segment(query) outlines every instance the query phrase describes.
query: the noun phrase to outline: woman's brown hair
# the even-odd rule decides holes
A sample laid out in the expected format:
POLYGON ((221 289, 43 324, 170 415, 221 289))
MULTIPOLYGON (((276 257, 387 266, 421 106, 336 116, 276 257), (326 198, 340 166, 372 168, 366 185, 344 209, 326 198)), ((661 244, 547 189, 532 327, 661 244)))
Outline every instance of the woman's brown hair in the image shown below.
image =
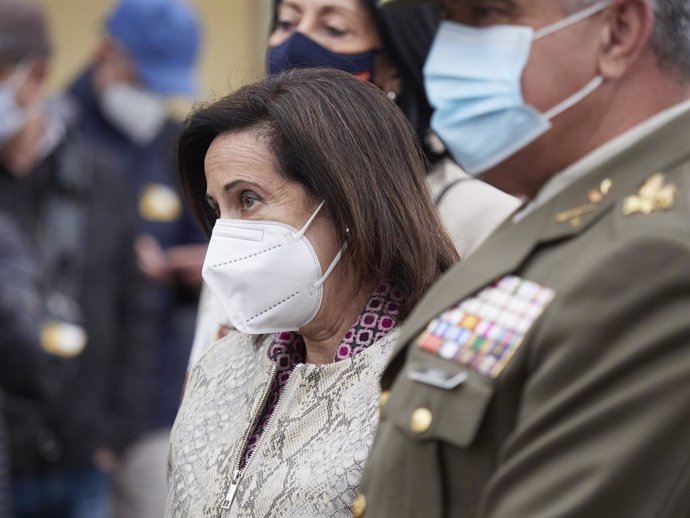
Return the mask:
POLYGON ((459 257, 445 230, 429 194, 421 150, 406 117, 379 89, 344 72, 324 69, 290 70, 246 87, 209 105, 196 108, 185 121, 178 148, 178 158, 182 185, 188 201, 205 230, 210 233, 216 217, 206 201, 205 156, 213 140, 221 134, 257 130, 267 139, 281 174, 290 180, 299 182, 315 200, 323 200, 338 232, 340 241, 348 244, 342 259, 350 261, 355 275, 353 282, 358 286, 375 286, 388 279, 406 292, 406 301, 401 309, 406 315, 425 292, 459 257))

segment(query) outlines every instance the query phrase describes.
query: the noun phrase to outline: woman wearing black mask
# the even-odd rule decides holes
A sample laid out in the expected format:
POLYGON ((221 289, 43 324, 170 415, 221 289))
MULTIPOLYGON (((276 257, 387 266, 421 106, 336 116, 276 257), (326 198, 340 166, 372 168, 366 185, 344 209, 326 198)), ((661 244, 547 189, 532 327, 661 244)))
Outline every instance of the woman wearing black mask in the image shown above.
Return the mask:
POLYGON ((444 222, 461 256, 465 258, 504 219, 518 206, 518 200, 466 175, 447 155, 442 144, 428 129, 432 111, 425 94, 422 69, 441 17, 439 7, 432 3, 425 5, 405 5, 383 10, 376 9, 376 0, 277 0, 275 4, 273 26, 269 39, 268 70, 271 75, 292 68, 323 67, 338 68, 377 85, 401 108, 412 125, 428 159, 428 183, 444 222))

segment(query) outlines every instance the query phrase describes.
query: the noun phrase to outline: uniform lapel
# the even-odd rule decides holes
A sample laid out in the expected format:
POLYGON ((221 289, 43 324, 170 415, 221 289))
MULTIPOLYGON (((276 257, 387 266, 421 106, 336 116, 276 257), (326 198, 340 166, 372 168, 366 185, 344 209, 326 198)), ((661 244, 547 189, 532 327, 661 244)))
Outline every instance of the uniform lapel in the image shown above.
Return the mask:
POLYGON ((550 212, 549 207, 543 207, 529 215, 516 225, 509 218, 482 246, 460 265, 453 268, 432 288, 411 314, 403 329, 400 344, 404 344, 415 336, 435 317, 442 311, 448 308, 504 275, 517 269, 538 243, 550 212))

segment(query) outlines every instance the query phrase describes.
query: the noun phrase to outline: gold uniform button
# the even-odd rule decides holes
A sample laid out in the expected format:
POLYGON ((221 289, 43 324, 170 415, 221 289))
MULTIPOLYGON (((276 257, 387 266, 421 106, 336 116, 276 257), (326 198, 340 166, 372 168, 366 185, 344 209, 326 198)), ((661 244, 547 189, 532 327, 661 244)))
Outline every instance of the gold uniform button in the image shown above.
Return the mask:
POLYGON ((387 403, 389 399, 391 394, 390 391, 383 391, 380 396, 379 401, 379 408, 380 410, 384 408, 387 403))
POLYGON ((411 417, 410 424, 410 428, 412 432, 420 434, 426 432, 430 428, 433 418, 432 412, 428 409, 423 407, 415 410, 411 417))
POLYGON ((366 508, 366 499, 363 494, 359 494, 355 499, 352 506, 352 510, 353 518, 363 518, 365 514, 366 508))

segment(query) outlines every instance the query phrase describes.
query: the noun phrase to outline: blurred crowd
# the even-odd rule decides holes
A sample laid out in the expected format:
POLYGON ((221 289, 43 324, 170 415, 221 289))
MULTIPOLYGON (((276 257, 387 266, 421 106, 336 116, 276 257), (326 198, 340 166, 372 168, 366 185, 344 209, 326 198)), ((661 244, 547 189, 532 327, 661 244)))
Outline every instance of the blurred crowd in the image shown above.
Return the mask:
POLYGON ((160 516, 167 492, 165 474, 168 437, 178 407, 192 340, 206 239, 183 204, 177 180, 174 149, 181 124, 168 115, 167 99, 172 96, 194 96, 199 91, 195 71, 202 30, 197 14, 190 5, 162 0, 126 0, 116 4, 103 22, 102 37, 82 71, 64 93, 53 95, 47 89, 54 53, 49 20, 32 1, 1 0, 0 9, 0 211, 2 224, 1 363, 2 408, 7 429, 2 439, 2 469, 11 471, 3 476, 0 516, 11 512, 6 496, 11 493, 15 517, 160 516))
MULTIPOLYGON (((662 35, 674 17, 651 0, 563 0, 552 13, 543 1, 272 0, 265 80, 193 109, 184 122, 170 115, 171 98, 204 98, 196 72, 204 29, 193 3, 185 0, 117 0, 107 15, 91 58, 63 92, 48 91, 54 57, 50 21, 34 0, 0 0, 0 518, 191 518, 211 516, 480 516, 487 518, 618 516, 683 518, 689 512, 687 464, 672 464, 689 422, 687 350, 690 332, 680 316, 688 306, 687 146, 676 142, 689 95, 690 49, 659 42, 688 37, 686 24, 662 35), (666 486, 645 496, 642 486, 649 448, 655 449, 666 486), (653 276, 655 256, 666 262, 669 281, 653 276), (660 515, 643 505, 657 498, 667 502, 660 515), (626 486, 642 499, 634 505, 624 502, 626 486), (628 291, 628 283, 649 280, 646 290, 628 291), (659 241, 651 248, 638 248, 651 236, 659 241), (599 490, 577 481, 592 476, 599 490), (620 412, 619 427, 605 419, 620 412)), ((690 24, 690 9, 670 0, 679 18, 690 24)))

